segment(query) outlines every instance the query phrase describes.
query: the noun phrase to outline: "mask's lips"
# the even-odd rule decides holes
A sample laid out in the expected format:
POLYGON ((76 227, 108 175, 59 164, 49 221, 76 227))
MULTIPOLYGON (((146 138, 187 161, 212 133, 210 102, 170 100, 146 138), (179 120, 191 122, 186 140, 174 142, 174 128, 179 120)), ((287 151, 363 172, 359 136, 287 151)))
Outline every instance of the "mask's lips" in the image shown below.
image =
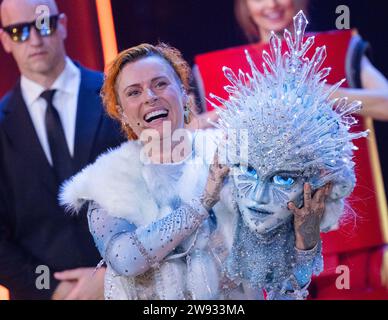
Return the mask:
POLYGON ((274 214, 273 213, 273 212, 268 211, 260 209, 253 207, 248 207, 249 210, 255 213, 256 216, 260 218, 267 217, 274 214))
POLYGON ((148 113, 144 116, 144 120, 148 123, 150 123, 155 120, 162 118, 166 118, 168 115, 168 110, 164 109, 158 109, 160 110, 152 111, 148 113))

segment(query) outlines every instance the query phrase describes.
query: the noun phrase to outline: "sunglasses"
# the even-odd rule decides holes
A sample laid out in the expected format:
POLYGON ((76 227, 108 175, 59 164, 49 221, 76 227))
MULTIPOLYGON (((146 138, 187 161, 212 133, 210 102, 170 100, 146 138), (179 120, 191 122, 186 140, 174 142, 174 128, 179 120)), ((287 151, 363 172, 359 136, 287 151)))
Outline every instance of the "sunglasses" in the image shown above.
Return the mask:
POLYGON ((14 42, 24 42, 28 40, 31 32, 31 28, 34 27, 37 32, 40 36, 45 37, 52 35, 56 31, 58 23, 58 19, 64 15, 62 13, 57 15, 51 15, 48 19, 48 23, 39 23, 35 20, 31 22, 15 24, 4 27, 3 30, 9 34, 11 38, 14 42))

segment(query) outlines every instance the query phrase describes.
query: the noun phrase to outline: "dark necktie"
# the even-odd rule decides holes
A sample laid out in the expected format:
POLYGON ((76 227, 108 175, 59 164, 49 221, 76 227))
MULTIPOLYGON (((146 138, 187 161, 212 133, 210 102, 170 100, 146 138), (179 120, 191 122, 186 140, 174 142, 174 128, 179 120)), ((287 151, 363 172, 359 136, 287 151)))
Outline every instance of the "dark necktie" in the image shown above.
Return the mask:
POLYGON ((53 167, 59 183, 63 182, 63 181, 72 176, 73 170, 72 158, 69 151, 64 132, 59 115, 57 111, 53 105, 53 98, 55 94, 56 90, 47 90, 42 93, 41 97, 47 101, 47 107, 45 115, 45 122, 47 135, 52 159, 53 163, 53 167))

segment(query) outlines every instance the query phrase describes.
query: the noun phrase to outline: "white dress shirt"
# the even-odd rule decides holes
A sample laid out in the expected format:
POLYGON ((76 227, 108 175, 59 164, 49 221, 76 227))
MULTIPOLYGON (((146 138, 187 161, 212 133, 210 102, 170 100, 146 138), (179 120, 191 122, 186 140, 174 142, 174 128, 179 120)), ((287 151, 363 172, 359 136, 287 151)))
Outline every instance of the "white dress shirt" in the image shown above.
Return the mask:
MULTIPOLYGON (((81 79, 81 72, 67 56, 64 70, 58 77, 49 90, 56 90, 53 101, 54 106, 58 112, 64 131, 66 140, 71 156, 74 156, 74 145, 76 121, 77 107, 79 90, 81 79)), ((46 101, 39 96, 47 89, 22 75, 21 80, 21 91, 41 145, 48 160, 52 166, 52 160, 45 124, 45 114, 47 106, 46 101)))

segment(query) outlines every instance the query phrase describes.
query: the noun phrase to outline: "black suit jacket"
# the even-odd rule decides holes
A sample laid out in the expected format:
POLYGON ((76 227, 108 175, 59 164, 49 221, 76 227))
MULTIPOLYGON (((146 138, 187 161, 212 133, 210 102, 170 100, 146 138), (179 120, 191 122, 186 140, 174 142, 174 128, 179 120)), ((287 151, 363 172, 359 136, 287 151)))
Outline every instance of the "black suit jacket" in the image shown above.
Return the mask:
MULTIPOLYGON (((49 299, 58 283, 52 276, 53 272, 80 267, 93 267, 99 262, 100 258, 88 229, 85 212, 79 215, 72 215, 65 213, 58 203, 58 182, 41 146, 21 93, 20 83, 0 101, 0 283, 10 289, 12 299, 49 299), (49 267, 51 276, 50 289, 36 289, 36 280, 40 273, 35 273, 38 265, 45 265, 49 267)), ((75 173, 80 170, 108 148, 118 146, 123 140, 118 125, 106 116, 103 110, 99 94, 103 79, 102 74, 88 70, 79 66, 81 73, 81 82, 77 109, 74 154, 75 173)))

